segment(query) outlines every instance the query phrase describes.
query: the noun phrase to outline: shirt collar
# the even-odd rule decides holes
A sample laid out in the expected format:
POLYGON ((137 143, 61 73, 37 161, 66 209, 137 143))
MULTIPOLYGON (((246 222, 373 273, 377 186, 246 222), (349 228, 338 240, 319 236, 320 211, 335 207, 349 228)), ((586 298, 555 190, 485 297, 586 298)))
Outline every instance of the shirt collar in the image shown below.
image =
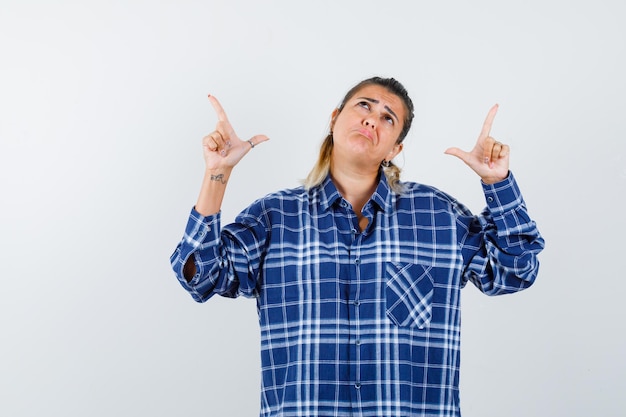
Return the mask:
POLYGON ((331 179, 330 174, 328 174, 324 180, 319 186, 319 195, 320 203, 323 209, 326 210, 334 204, 338 200, 342 198, 331 179))
POLYGON ((379 182, 375 191, 370 200, 377 205, 379 209, 386 213, 390 213, 392 208, 392 201, 394 194, 391 189, 384 174, 381 169, 379 177, 379 182))
MULTIPOLYGON (((386 177, 381 171, 378 184, 370 200, 372 202, 381 210, 388 213, 391 210, 393 193, 388 184, 386 177)), ((319 186, 319 197, 320 203, 323 209, 326 210, 334 204, 338 200, 343 198, 335 186, 329 174, 319 186)))

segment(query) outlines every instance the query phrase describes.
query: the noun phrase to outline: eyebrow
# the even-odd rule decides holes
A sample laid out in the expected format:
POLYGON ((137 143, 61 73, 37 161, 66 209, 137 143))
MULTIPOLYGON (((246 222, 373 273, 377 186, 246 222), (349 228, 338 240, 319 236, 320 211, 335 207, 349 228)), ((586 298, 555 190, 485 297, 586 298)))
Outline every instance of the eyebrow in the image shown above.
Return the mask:
MULTIPOLYGON (((384 107, 399 123, 399 119, 393 110, 386 105, 384 107)), ((362 99, 368 101, 372 103, 378 104, 379 102, 379 100, 367 97, 360 97, 357 99, 362 99)))

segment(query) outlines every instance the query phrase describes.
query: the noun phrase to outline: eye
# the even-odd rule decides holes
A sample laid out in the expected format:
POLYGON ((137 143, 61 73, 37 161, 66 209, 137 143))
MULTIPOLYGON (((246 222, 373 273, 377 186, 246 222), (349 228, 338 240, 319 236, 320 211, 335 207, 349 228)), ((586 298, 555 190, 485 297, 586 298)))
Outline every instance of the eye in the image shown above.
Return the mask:
POLYGON ((368 102, 364 101, 361 101, 357 103, 357 105, 364 108, 369 110, 370 108, 370 104, 368 102))
POLYGON ((384 118, 385 121, 391 125, 394 125, 395 123, 393 118, 389 115, 385 115, 384 118))

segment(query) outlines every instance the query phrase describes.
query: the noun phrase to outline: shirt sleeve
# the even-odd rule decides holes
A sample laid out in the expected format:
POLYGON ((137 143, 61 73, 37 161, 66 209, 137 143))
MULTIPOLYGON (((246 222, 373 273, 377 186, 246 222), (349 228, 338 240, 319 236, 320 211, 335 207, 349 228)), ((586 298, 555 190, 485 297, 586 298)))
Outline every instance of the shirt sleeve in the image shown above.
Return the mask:
MULTIPOLYGON (((193 208, 190 213, 183 237, 170 258, 171 265, 178 280, 185 290, 198 302, 204 302, 216 294, 233 298, 241 295, 251 297, 257 296, 256 279, 258 268, 253 268, 254 262, 250 256, 253 251, 246 247, 246 242, 253 241, 252 246, 257 248, 261 245, 254 238, 254 224, 250 223, 251 215, 245 216, 249 224, 235 223, 222 230, 221 225, 221 213, 208 216, 202 216, 193 208), (190 280, 186 279, 183 272, 185 264, 191 257, 196 267, 196 273, 190 280)), ((255 253, 258 259, 259 254, 257 250, 255 253)), ((256 265, 260 264, 257 259, 256 265)))
POLYGON ((465 214, 458 216, 457 222, 464 265, 462 285, 469 280, 486 295, 497 295, 510 293, 522 290, 533 284, 538 273, 539 263, 537 256, 543 249, 545 244, 535 222, 531 219, 519 188, 512 173, 509 173, 508 177, 502 181, 494 184, 482 184, 487 206, 479 216, 469 216, 465 214))

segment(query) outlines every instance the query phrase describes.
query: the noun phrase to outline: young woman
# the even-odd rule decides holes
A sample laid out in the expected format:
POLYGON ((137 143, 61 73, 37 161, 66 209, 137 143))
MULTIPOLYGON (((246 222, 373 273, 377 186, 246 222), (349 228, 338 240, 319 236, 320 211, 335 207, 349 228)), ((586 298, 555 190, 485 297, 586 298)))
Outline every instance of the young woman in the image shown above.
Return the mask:
POLYGON ((203 139, 206 172, 197 203, 191 212, 185 232, 170 260, 180 282, 196 301, 204 302, 214 295, 256 297, 261 331, 261 416, 459 416, 460 291, 469 280, 488 296, 524 290, 533 283, 539 267, 537 256, 545 244, 529 215, 515 179, 509 169, 509 147, 493 139, 489 132, 498 107, 491 108, 476 144, 469 153, 453 147, 445 152, 463 160, 480 178, 488 207, 477 216, 450 196, 433 187, 399 180, 400 170, 390 161, 400 152, 413 118, 413 104, 404 87, 396 79, 373 77, 353 86, 333 114, 329 133, 322 145, 318 161, 302 187, 276 192, 250 204, 231 225, 220 226, 220 207, 231 172, 244 155, 269 138, 260 134, 245 142, 237 136, 216 97, 209 98, 219 117, 216 129, 203 139))

